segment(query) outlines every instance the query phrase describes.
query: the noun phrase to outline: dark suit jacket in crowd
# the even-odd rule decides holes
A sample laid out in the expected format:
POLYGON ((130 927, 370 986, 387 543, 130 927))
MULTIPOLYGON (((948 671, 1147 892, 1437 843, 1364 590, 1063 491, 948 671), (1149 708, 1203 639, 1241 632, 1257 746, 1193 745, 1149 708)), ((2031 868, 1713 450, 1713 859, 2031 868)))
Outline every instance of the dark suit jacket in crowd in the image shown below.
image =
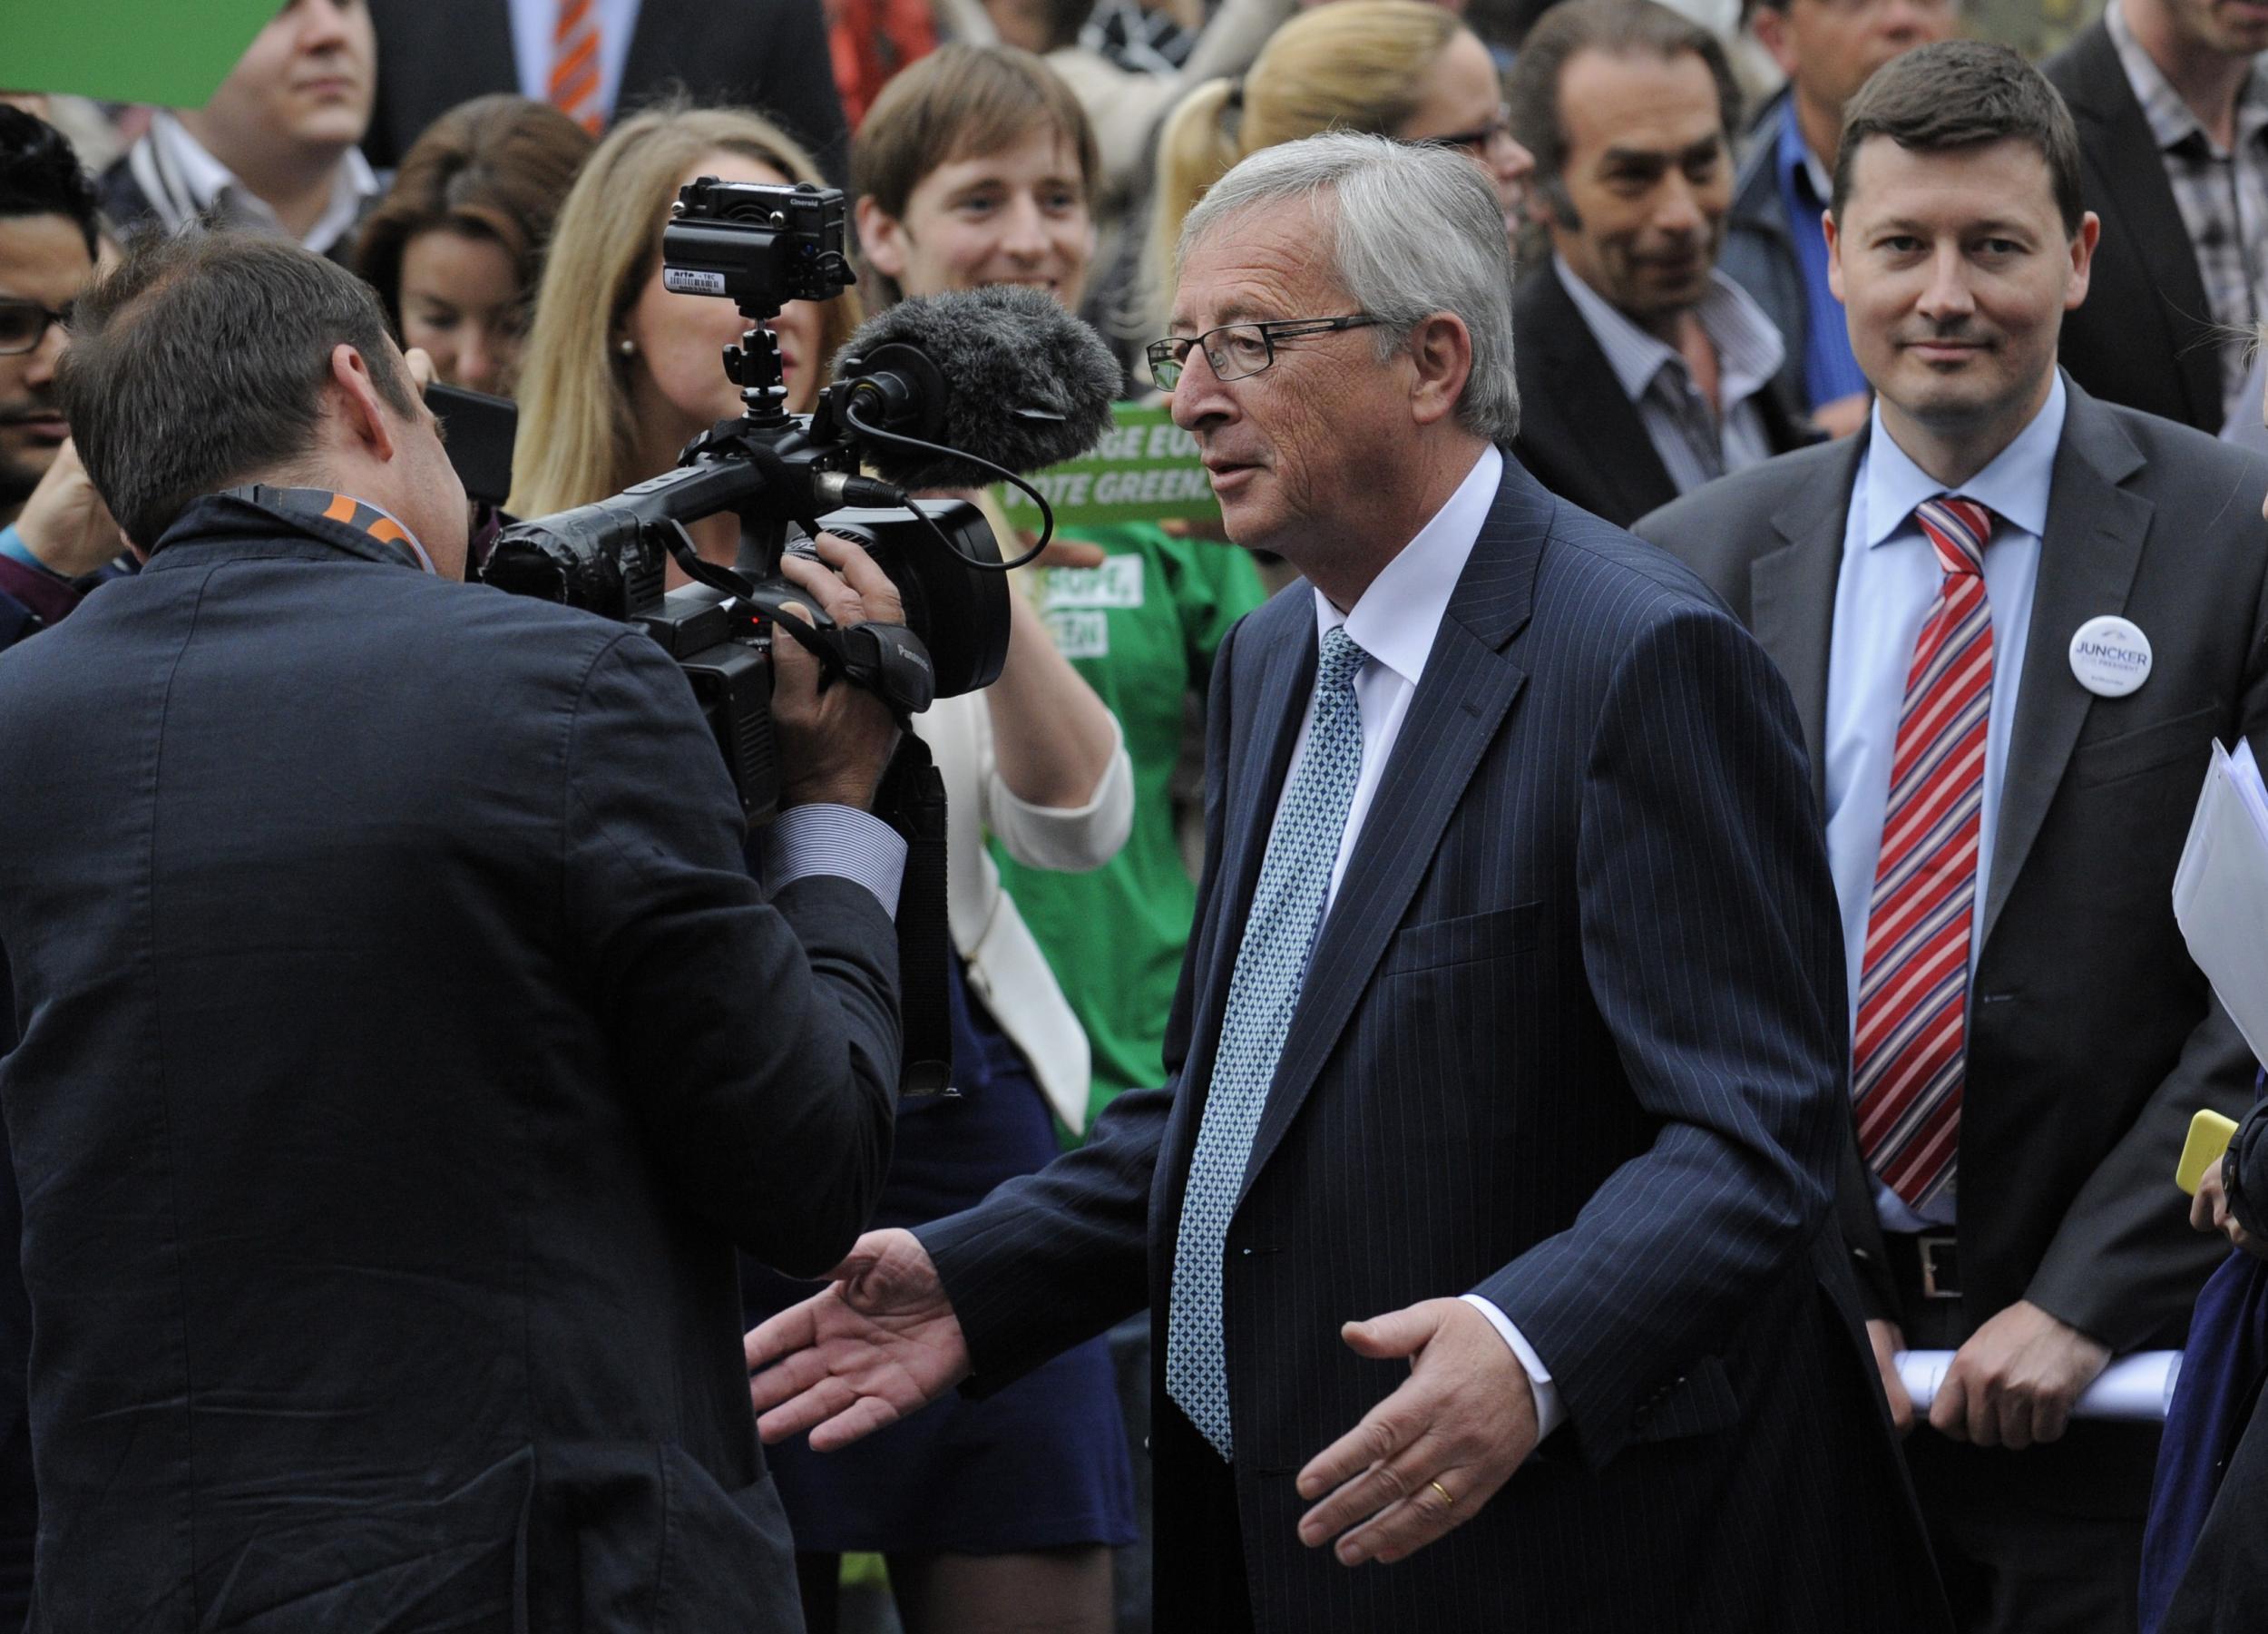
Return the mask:
MULTIPOLYGON (((2261 1524, 2268 1512, 2268 1413, 2256 1404, 2225 1471, 2185 1572, 2155 1634, 2249 1634, 2260 1625, 2263 1606, 2268 1603, 2268 1528, 2261 1524)), ((2230 1209, 2256 1245, 2268 1244, 2268 1102, 2254 1110, 2232 1141, 2224 1169, 2230 1209)))
POLYGON ((34 1629, 752 1629, 790 1626, 797 1602, 787 1525, 759 1455, 746 1385, 734 1249, 812 1275, 846 1248, 879 1193, 897 1064, 894 931, 870 892, 840 878, 807 877, 763 905, 743 866, 739 807, 680 671, 642 635, 589 615, 424 575, 350 526, 200 500, 136 577, 104 588, 64 624, 0 655, 0 921, 23 1037, 0 1073, 23 1208, 23 1259, 34 1317, 30 1425, 42 1503, 34 1629))
MULTIPOLYGON (((1829 1208, 1846 1086, 1835 911, 1786 691, 1756 647, 1674 561, 1557 499, 1510 461, 1314 951, 1226 1241, 1223 1319, 1242 1540, 1259 1628, 1298 1632, 1459 1629, 1923 1631, 1943 1623, 1869 1362, 1829 1208), (1471 1290, 1497 1303, 1552 1368, 1569 1419, 1496 1496, 1442 1540, 1395 1566, 1349 1570, 1297 1541, 1296 1472, 1408 1376, 1404 1363, 1364 1361, 1340 1340, 1341 1323, 1471 1290)), ((1172 1256, 1233 965, 1317 660, 1314 603, 1301 586, 1244 620, 1218 653, 1208 715, 1207 873, 1166 1053, 1172 1086, 1120 1097, 1085 1149, 923 1232, 973 1346, 975 1388, 992 1389, 1147 1302, 1153 1315, 1153 1387, 1161 1391, 1172 1256)), ((1218 1546, 1178 1497, 1210 1449, 1188 1435, 1155 1438, 1158 1628, 1212 1626, 1186 1574, 1218 1546)))
MULTIPOLYGON (((2169 1186, 2193 1112, 2209 1106, 2238 1117, 2250 1103, 2253 1067, 2248 1050, 2187 954, 2169 896, 2212 746, 2268 727, 2268 564, 2260 514, 2268 466, 2191 429, 2104 403, 2072 386, 2040 557, 1971 991, 1960 1140, 1959 1265, 1970 1326, 2025 1299, 2120 1352, 2181 1344, 2195 1296, 2225 1250, 2192 1230, 2169 1186), (2123 699, 2091 695, 2072 674, 2068 650, 2079 625, 2106 613, 2126 616, 2150 638, 2155 663, 2145 684, 2123 699)), ((1862 435, 1730 475, 1641 523, 1639 531, 1685 559, 1755 632, 1792 687, 1823 813, 1826 700, 1834 598, 1862 435)), ((1898 1316, 1868 1181, 1848 1148, 1842 1218, 1878 1316, 1898 1316)))
MULTIPOLYGON (((1548 259, 1522 279, 1514 295, 1515 360, 1520 399, 1520 427, 1513 450, 1534 476, 1555 494, 1620 527, 1677 497, 1677 491, 1598 343, 1548 259)), ((1780 454, 1816 440, 1818 434, 1800 409, 1801 336, 1786 339, 1794 369, 1784 368, 1755 398, 1771 450, 1780 454)))
POLYGON ((2221 335, 2214 323, 2193 245, 2165 170, 2162 154, 2104 24, 2099 21, 2041 67, 2073 111, 2081 147, 2083 203, 2103 220, 2087 301, 2064 319, 2059 357, 2071 377, 2096 396, 2217 434, 2224 421, 2221 335))
MULTIPOLYGON (((771 117, 806 147, 832 182, 845 186, 848 172, 848 130, 836 90, 819 0, 641 0, 613 113, 616 120, 679 89, 699 103, 748 107, 771 117)), ((521 91, 506 0, 370 0, 378 48, 376 102, 364 149, 380 169, 396 165, 426 126, 448 109, 482 94, 521 91)))

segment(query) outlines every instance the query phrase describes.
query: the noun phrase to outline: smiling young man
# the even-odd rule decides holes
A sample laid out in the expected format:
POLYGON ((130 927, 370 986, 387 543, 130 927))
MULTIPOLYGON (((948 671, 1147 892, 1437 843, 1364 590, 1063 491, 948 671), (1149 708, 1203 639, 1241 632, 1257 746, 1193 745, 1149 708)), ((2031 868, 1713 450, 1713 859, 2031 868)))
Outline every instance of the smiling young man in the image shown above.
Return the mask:
POLYGON ((1535 157, 1530 210, 1548 225, 1554 254, 1520 281, 1515 300, 1520 387, 1528 408, 1514 448, 1526 466, 1553 491, 1619 526, 1714 478, 1806 444, 1815 434, 1799 409, 1800 360, 1792 367, 1784 337, 1755 300, 1716 267, 1732 199, 1739 96, 1722 47, 1711 34, 1651 0, 1576 0, 1551 8, 1527 38, 1506 87, 1513 134, 1535 157))
POLYGON ((2181 1344, 2195 1294, 2219 1257, 2163 1199, 2193 1111, 2249 1102, 2251 1057, 2186 955, 2170 909, 2171 883, 2211 744, 2268 727, 2268 556, 2259 543, 2268 467, 2184 426, 2095 400, 2056 368, 2060 325, 2087 298, 2098 221, 2083 210, 2072 116, 2041 76, 2005 47, 1961 42, 1926 45, 1882 69, 1851 103, 1834 180, 1831 270, 1876 408, 1859 437, 1767 463, 1644 519, 1638 530, 1681 553, 1751 626, 1791 681, 1809 747, 1846 939, 1855 1138, 1847 1155, 1842 1220, 1872 1304, 1870 1325, 1895 1416, 1913 1416, 1886 1358, 1906 1346, 1959 1353, 1907 1454, 1964 1629, 2130 1630, 2156 1429, 2074 1419, 2074 1401, 2116 1353, 2181 1344))
POLYGON ((357 147, 371 118, 376 58, 372 24, 362 0, 285 0, 203 108, 159 112, 147 133, 102 178, 103 207, 122 231, 152 222, 174 230, 201 218, 230 226, 281 232, 320 254, 344 261, 357 224, 384 190, 357 147))

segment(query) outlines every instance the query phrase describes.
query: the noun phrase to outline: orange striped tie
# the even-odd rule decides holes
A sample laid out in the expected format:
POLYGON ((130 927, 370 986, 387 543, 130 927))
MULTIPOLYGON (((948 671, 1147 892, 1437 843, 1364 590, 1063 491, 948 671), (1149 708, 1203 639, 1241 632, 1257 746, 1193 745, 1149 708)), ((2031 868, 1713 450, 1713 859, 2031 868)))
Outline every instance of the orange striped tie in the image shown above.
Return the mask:
POLYGON ((601 79, 599 64, 599 32, 594 0, 560 0, 547 99, 595 136, 602 131, 605 121, 601 101, 601 79))

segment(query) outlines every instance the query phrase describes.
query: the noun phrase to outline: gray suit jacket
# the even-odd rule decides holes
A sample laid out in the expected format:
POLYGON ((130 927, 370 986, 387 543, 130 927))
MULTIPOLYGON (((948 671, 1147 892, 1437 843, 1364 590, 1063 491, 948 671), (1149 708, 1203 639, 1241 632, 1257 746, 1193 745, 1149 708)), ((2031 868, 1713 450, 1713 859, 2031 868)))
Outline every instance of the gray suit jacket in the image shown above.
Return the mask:
MULTIPOLYGON (((2038 572, 1971 997, 1960 1146, 1960 1261, 1971 1324, 2024 1298, 2119 1351, 2180 1343, 2197 1290, 2226 1249, 2191 1231, 2170 1182, 2192 1112, 2207 1105, 2241 1117, 2254 1071, 2248 1051, 2188 956, 2170 908, 2170 887, 2212 745, 2268 726, 2263 640, 2268 590, 2261 512, 2268 465, 2185 426, 2104 403, 2072 386, 2038 572), (2094 697, 2071 674, 2067 651, 2077 626, 2098 614, 2124 614, 2150 636, 2156 664, 2146 683, 2125 699, 2094 697)), ((1864 434, 1737 473, 1643 519, 1637 531, 1684 558, 1754 631, 1791 685, 1822 808, 1830 638, 1844 527, 1864 434)), ((1897 1315, 1869 1189, 1853 1145, 1847 1153, 1841 1217, 1878 1316, 1897 1315)))

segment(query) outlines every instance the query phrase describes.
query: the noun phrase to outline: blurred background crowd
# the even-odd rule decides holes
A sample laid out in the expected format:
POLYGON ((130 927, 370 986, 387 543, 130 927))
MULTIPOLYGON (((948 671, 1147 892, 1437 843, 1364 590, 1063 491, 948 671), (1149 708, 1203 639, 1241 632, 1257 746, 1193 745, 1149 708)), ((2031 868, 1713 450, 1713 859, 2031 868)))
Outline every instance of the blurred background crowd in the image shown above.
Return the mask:
MULTIPOLYGON (((2043 64, 2077 118, 2088 204, 2104 217, 2090 298, 2064 323, 2062 363, 2087 392, 2238 441, 2259 439, 2262 385, 2248 339, 2268 310, 2268 9, 2211 0, 289 0, 202 107, 123 106, 23 89, 0 121, 0 643, 31 637, 123 566, 79 475, 53 386, 73 298, 128 233, 210 220, 280 233, 357 271, 441 381, 518 400, 510 513, 533 515, 592 501, 670 466, 687 440, 740 406, 717 360, 743 328, 732 306, 663 288, 660 236, 678 189, 698 177, 844 187, 851 201, 860 283, 834 304, 792 303, 777 322, 790 409, 808 409, 860 316, 902 298, 1010 282, 1043 289, 1111 341, 1131 398, 1149 396, 1141 347, 1166 332, 1170 256, 1183 217, 1245 155, 1330 129, 1460 151, 1492 180, 1516 252, 1521 462, 1557 494, 1623 526, 1724 475, 1865 425, 1872 400, 1831 281, 1824 232, 1844 104, 1876 69, 1908 49, 1962 34, 2006 41, 2043 64)), ((1015 601, 1018 632, 1001 684, 931 721, 962 817, 951 865, 956 1062, 983 1087, 964 1108, 907 1106, 881 1225, 937 1218, 1074 1143, 1114 1093, 1163 1081, 1163 1038, 1195 900, 1188 809, 1194 721, 1216 647, 1286 573, 1189 525, 1122 524, 1060 545, 1015 601)), ((814 1629, 1148 1629, 1144 1464, 1149 1330, 1141 1317, 982 1402, 945 1401, 849 1453, 776 1452, 814 1629)), ((21 1605, 34 1522, 18 1354, 0 1473, 0 1572, 21 1605)), ((745 1291, 753 1320, 797 1290, 752 1269, 745 1291)), ((695 543, 729 563, 733 523, 695 543)))

